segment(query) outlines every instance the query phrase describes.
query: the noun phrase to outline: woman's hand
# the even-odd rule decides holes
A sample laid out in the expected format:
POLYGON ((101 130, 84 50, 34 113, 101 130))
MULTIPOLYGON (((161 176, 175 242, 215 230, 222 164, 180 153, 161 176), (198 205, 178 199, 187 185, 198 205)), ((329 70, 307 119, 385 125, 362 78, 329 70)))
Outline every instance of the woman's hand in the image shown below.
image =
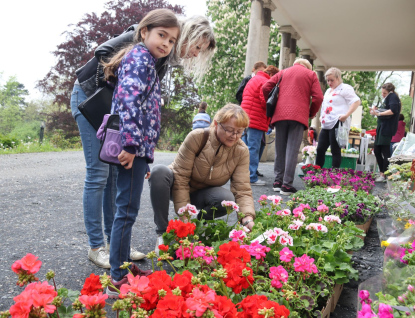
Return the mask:
POLYGON ((339 121, 344 122, 347 120, 348 116, 346 115, 342 115, 340 116, 339 117, 339 121))
POLYGON ((120 162, 122 166, 124 166, 125 169, 131 169, 135 156, 135 154, 131 154, 128 152, 124 150, 122 150, 122 152, 118 155, 118 159, 120 162))
POLYGON ((248 217, 244 217, 241 221, 242 225, 246 227, 251 231, 255 223, 254 222, 252 217, 250 216, 246 216, 248 217), (244 225, 247 221, 248 223, 245 225, 244 225), (248 222, 249 221, 251 222, 248 222))
POLYGON ((145 179, 149 179, 151 175, 151 172, 147 172, 145 178, 145 179))
POLYGON ((377 107, 372 108, 370 110, 370 114, 373 115, 377 115, 377 107))

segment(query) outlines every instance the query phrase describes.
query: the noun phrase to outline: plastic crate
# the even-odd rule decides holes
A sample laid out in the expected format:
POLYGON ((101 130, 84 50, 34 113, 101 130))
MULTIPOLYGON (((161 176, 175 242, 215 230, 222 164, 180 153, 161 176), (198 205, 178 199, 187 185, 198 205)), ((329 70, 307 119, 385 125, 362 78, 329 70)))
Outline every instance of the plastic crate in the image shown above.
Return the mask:
MULTIPOLYGON (((340 168, 347 168, 356 169, 357 157, 348 157, 351 155, 346 156, 342 155, 342 159, 341 163, 340 168)), ((325 163, 323 167, 324 168, 331 168, 332 166, 332 158, 331 154, 326 154, 325 157, 325 163)))

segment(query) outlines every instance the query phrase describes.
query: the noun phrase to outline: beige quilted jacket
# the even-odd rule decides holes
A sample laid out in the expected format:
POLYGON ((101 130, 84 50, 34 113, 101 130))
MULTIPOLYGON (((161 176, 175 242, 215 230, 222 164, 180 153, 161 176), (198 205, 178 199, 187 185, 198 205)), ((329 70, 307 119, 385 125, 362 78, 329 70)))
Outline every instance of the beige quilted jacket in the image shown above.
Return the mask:
POLYGON ((249 150, 243 141, 239 139, 235 145, 231 147, 227 147, 221 144, 216 137, 214 128, 210 128, 209 138, 205 146, 197 158, 195 155, 200 148, 202 142, 204 131, 203 129, 197 129, 189 133, 182 144, 174 161, 169 167, 174 172, 174 182, 172 193, 175 210, 176 211, 190 202, 190 192, 212 186, 222 186, 231 180, 231 185, 230 190, 234 194, 236 203, 239 205, 240 212, 246 216, 250 215, 255 219, 255 212, 249 174, 249 150))

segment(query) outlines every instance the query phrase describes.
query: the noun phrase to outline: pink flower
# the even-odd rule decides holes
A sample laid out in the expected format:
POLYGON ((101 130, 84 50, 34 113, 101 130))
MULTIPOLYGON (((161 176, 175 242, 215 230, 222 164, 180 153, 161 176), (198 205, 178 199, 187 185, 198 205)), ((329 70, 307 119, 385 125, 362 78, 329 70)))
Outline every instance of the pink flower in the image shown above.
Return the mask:
POLYGON ((102 294, 102 292, 97 293, 99 294, 91 295, 83 295, 79 297, 79 301, 83 304, 84 304, 87 310, 93 310, 97 308, 101 308, 101 309, 105 307, 105 301, 108 297, 108 295, 106 294, 102 294))
POLYGON ((365 303, 363 303, 362 306, 362 310, 358 312, 358 318, 368 318, 377 317, 373 312, 370 305, 365 303))
POLYGON ((31 303, 20 301, 21 302, 16 302, 15 304, 11 306, 9 311, 11 316, 14 318, 28 318, 31 310, 31 303))
POLYGON ((293 241, 292 237, 287 234, 283 235, 282 234, 279 238, 279 243, 282 245, 288 245, 293 246, 293 241))
POLYGON ((289 209, 285 209, 281 211, 281 215, 283 216, 287 216, 291 215, 291 211, 289 209))
POLYGON ((272 280, 271 284, 272 284, 273 287, 280 288, 283 286, 282 282, 287 282, 288 280, 288 272, 280 265, 277 267, 271 267, 269 276, 272 280))
POLYGON ((329 215, 324 217, 324 221, 328 222, 329 223, 337 222, 337 223, 341 224, 341 221, 339 217, 334 215, 329 215))
POLYGON ((314 263, 314 258, 311 258, 305 254, 304 255, 298 258, 296 256, 294 263, 294 270, 297 272, 303 272, 316 273, 318 272, 317 268, 314 263))
POLYGON ((408 285, 408 288, 407 288, 409 292, 415 293, 413 292, 415 292, 415 288, 411 285, 408 285))
POLYGON ((259 244, 256 240, 249 245, 241 245, 241 248, 243 248, 247 250, 250 255, 255 257, 258 261, 259 260, 266 257, 266 253, 270 251, 270 248, 259 244))
POLYGON ((290 262, 292 257, 294 257, 294 255, 292 251, 289 248, 285 247, 280 251, 280 260, 284 262, 290 262))
POLYGON ((294 220, 292 225, 291 223, 288 227, 289 229, 294 230, 298 230, 304 223, 302 221, 298 220, 294 220))
POLYGON ((267 200, 267 195, 263 194, 264 195, 261 195, 258 201, 259 203, 263 202, 267 200))
POLYGON ((29 253, 21 259, 15 262, 12 266, 12 270, 17 274, 21 272, 21 270, 27 271, 30 274, 34 274, 38 272, 40 268, 42 263, 35 255, 29 253))
POLYGON ((340 202, 336 202, 335 205, 337 207, 339 207, 343 204, 340 202))
POLYGON ((55 305, 51 305, 52 302, 54 298, 55 297, 49 294, 41 294, 37 292, 32 292, 31 296, 33 301, 33 306, 35 307, 39 307, 44 308, 45 312, 50 313, 54 313, 56 309, 55 305))
POLYGON ((320 223, 323 219, 321 217, 320 216, 318 220, 319 220, 320 223))
POLYGON ((392 318, 394 317, 392 313, 393 311, 391 306, 386 304, 380 303, 379 306, 378 312, 379 318, 392 318))
MULTIPOLYGON (((229 214, 233 212, 239 212, 239 206, 233 201, 229 201, 223 200, 221 203, 222 206, 227 208, 231 208, 229 212, 227 213, 229 214)), ((227 210, 228 212, 228 209, 227 210)))
POLYGON ((319 223, 311 223, 306 226, 306 230, 313 230, 322 232, 327 233, 328 231, 327 227, 319 223))
POLYGON ((272 205, 278 205, 282 200, 283 199, 279 196, 273 195, 269 196, 268 195, 267 199, 270 200, 272 205))
POLYGON ((360 302, 363 303, 367 303, 369 304, 373 301, 368 297, 370 297, 370 293, 366 290, 362 290, 359 292, 359 296, 361 300, 360 302))
POLYGON ((229 238, 230 238, 235 242, 242 242, 245 237, 247 236, 245 232, 242 230, 237 230, 233 229, 229 234, 229 238))
POLYGON ((329 209, 325 204, 321 204, 321 205, 317 207, 317 210, 320 212, 326 213, 330 210, 329 209))
POLYGON ((186 299, 186 305, 191 311, 195 311, 196 317, 200 317, 204 314, 207 309, 211 308, 215 299, 216 293, 212 290, 210 290, 205 293, 201 291, 197 288, 196 288, 192 290, 191 297, 190 297, 186 299))
POLYGON ((149 290, 148 286, 150 281, 147 277, 143 276, 135 276, 131 273, 127 275, 128 280, 128 284, 123 284, 120 289, 121 294, 126 294, 130 292, 139 296, 140 296, 144 293, 149 290))
POLYGON ((190 204, 187 204, 187 205, 179 209, 177 212, 178 215, 184 215, 188 217, 192 216, 196 216, 198 213, 198 212, 195 206, 190 204))

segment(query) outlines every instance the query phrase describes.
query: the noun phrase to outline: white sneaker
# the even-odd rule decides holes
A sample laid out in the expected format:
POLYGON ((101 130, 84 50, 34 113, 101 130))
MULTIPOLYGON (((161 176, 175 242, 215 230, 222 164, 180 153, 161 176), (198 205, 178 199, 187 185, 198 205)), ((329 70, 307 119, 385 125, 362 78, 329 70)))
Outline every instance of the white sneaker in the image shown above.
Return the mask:
POLYGON ((158 257, 160 252, 158 246, 164 244, 164 241, 162 236, 160 236, 162 235, 158 236, 156 240, 155 251, 155 252, 158 257))
MULTIPOLYGON (((134 261, 141 260, 145 258, 146 256, 145 254, 138 251, 132 247, 130 247, 130 259, 134 261)), ((107 242, 106 247, 106 249, 108 252, 109 255, 110 246, 107 242)))
POLYGON ((265 186, 266 184, 266 182, 262 180, 257 180, 256 182, 252 182, 250 183, 252 187, 253 186, 265 186))
POLYGON ((385 182, 386 180, 384 176, 381 175, 375 179, 375 182, 385 182))
POLYGON ((88 252, 88 258, 98 266, 102 268, 106 268, 107 269, 111 268, 109 261, 109 253, 106 248, 102 247, 98 248, 100 249, 95 250, 95 251, 90 248, 88 252))
POLYGON ((130 253, 130 258, 135 261, 144 259, 146 256, 145 254, 138 251, 132 247, 131 246, 130 253))

